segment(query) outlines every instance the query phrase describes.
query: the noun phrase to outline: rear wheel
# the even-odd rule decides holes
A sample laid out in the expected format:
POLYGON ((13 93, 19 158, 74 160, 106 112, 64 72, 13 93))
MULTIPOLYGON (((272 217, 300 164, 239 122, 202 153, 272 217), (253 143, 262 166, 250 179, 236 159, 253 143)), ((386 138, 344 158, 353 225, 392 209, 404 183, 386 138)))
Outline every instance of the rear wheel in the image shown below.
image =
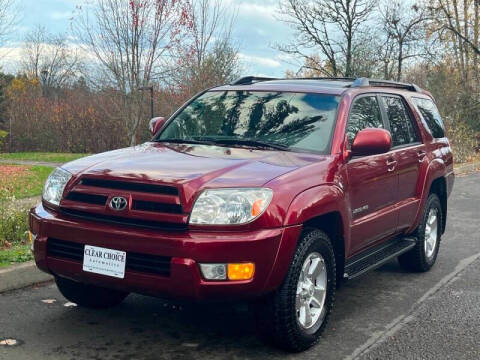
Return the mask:
POLYGON ((418 242, 416 246, 411 250, 398 258, 400 265, 407 270, 418 272, 427 272, 434 264, 438 254, 440 242, 442 225, 442 212, 441 203, 437 195, 432 193, 429 196, 427 200, 424 213, 420 224, 416 231, 418 242))
POLYGON ((65 298, 72 302, 77 304, 77 305, 89 308, 97 308, 97 309, 113 307, 121 303, 128 295, 128 293, 120 291, 77 282, 61 277, 56 277, 55 280, 59 290, 65 298))
POLYGON ((319 339, 327 323, 334 301, 336 285, 336 268, 334 251, 329 238, 324 232, 316 229, 307 229, 300 240, 284 282, 276 292, 258 303, 255 308, 258 326, 261 333, 267 340, 286 350, 296 352, 305 350, 314 345, 319 339))

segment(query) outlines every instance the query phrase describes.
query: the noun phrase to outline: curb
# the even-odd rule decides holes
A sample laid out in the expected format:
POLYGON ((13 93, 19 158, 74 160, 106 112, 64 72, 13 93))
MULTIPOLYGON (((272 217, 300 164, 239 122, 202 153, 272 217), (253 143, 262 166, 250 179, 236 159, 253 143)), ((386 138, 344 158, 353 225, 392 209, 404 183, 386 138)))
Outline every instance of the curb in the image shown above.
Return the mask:
POLYGON ((4 269, 0 269, 0 293, 7 291, 19 289, 39 283, 46 282, 52 280, 53 276, 39 270, 36 266, 34 261, 30 261, 25 263, 10 266, 4 269))

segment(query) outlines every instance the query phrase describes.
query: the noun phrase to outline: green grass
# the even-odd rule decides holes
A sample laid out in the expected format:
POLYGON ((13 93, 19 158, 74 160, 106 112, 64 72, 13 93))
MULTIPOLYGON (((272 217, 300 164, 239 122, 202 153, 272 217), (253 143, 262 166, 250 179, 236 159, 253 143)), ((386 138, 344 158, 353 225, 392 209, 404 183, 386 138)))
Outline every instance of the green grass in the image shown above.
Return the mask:
POLYGON ((15 160, 36 161, 47 162, 64 163, 78 159, 89 155, 90 154, 66 153, 58 153, 36 152, 20 152, 18 153, 0 153, 0 160, 15 160))
POLYGON ((0 164, 0 167, 15 167, 26 169, 17 176, 10 176, 7 178, 0 180, 0 190, 2 187, 9 188, 8 195, 14 195, 18 199, 26 198, 41 195, 45 181, 54 168, 47 166, 42 166, 6 165, 0 164))
POLYGON ((33 259, 30 249, 30 244, 14 244, 10 248, 6 249, 0 249, 0 268, 8 266, 12 264, 18 263, 22 263, 33 259))

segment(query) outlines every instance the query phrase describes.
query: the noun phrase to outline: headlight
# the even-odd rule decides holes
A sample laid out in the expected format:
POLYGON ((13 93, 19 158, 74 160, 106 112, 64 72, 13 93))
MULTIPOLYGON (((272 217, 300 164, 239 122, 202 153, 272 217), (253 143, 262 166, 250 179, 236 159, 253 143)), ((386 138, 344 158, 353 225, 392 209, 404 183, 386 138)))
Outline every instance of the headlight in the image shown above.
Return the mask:
POLYGON ((43 191, 43 200, 50 203, 58 206, 62 196, 65 186, 72 176, 72 174, 65 170, 61 168, 56 168, 49 176, 45 184, 43 191))
POLYGON ((242 224, 250 222, 262 214, 269 204, 272 198, 273 194, 272 190, 267 188, 239 188, 237 189, 213 189, 203 191, 196 201, 193 208, 190 219, 190 224, 242 224))

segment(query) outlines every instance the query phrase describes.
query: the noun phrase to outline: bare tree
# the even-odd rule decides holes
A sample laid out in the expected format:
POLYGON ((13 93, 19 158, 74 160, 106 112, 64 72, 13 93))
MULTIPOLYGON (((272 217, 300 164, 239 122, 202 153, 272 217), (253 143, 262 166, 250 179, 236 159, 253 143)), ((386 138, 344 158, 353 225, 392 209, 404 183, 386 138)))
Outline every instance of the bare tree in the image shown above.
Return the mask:
MULTIPOLYGON (((422 46, 425 42, 421 41, 426 38, 426 30, 424 25, 428 18, 426 9, 418 3, 413 4, 409 4, 402 0, 387 0, 380 7, 380 11, 382 18, 383 31, 387 38, 386 45, 387 49, 394 50, 389 54, 395 56, 396 70, 395 80, 401 81, 403 65, 405 61, 411 58, 417 57, 424 54, 422 46)), ((388 75, 386 70, 385 75, 388 75)))
POLYGON ((232 17, 228 18, 228 13, 226 7, 222 4, 221 0, 197 0, 193 2, 192 1, 190 10, 192 22, 191 31, 189 32, 192 39, 192 45, 191 45, 196 61, 198 68, 205 60, 211 43, 215 41, 215 37, 226 35, 223 37, 229 37, 234 18, 232 17))
POLYGON ((50 35, 43 26, 38 26, 26 36, 24 46, 22 52, 22 70, 26 75, 40 80, 45 89, 54 88, 60 88, 64 87, 77 77, 80 62, 77 49, 68 45, 65 38, 59 35, 50 35))
POLYGON ((239 75, 238 49, 234 46, 231 37, 231 32, 236 16, 235 11, 230 11, 221 0, 197 0, 190 4, 189 12, 191 16, 191 25, 182 44, 175 49, 175 56, 178 60, 174 67, 172 79, 178 87, 188 83, 188 87, 184 92, 187 97, 205 88, 230 81, 239 75))
POLYGON ((144 103, 144 92, 137 89, 147 86, 162 75, 166 66, 166 56, 178 39, 182 28, 189 26, 191 20, 185 5, 187 1, 177 0, 98 0, 84 8, 74 24, 75 31, 82 43, 86 44, 86 51, 94 56, 101 68, 104 80, 119 92, 119 98, 117 104, 119 117, 125 121, 130 145, 136 144, 137 132, 139 125, 146 115, 144 103))
POLYGON ((480 15, 479 11, 480 5, 480 0, 434 0, 430 6, 430 8, 436 16, 439 27, 438 30, 447 30, 453 33, 458 38, 458 42, 457 46, 462 47, 469 47, 475 54, 480 55, 479 30, 479 19, 480 15))
POLYGON ((12 31, 17 22, 18 14, 17 0, 0 0, 0 45, 12 31))
POLYGON ((312 50, 319 53, 322 59, 322 64, 318 69, 314 69, 328 76, 353 76, 353 55, 358 41, 364 33, 363 28, 375 8, 376 1, 372 0, 319 0, 315 1, 303 0, 283 0, 280 4, 279 11, 280 15, 279 19, 292 26, 296 33, 295 42, 285 45, 277 45, 278 49, 285 53, 303 57, 306 63, 314 64, 316 59, 306 52, 312 50))
MULTIPOLYGON (((463 76, 463 81, 465 85, 471 84, 471 70, 477 83, 472 85, 478 89, 478 82, 480 78, 479 60, 480 52, 479 31, 480 33, 480 0, 432 0, 429 8, 434 19, 433 24, 433 31, 438 33, 443 42, 449 44, 454 54, 456 62, 460 69, 463 76)), ((467 87, 466 92, 470 91, 467 87)))

